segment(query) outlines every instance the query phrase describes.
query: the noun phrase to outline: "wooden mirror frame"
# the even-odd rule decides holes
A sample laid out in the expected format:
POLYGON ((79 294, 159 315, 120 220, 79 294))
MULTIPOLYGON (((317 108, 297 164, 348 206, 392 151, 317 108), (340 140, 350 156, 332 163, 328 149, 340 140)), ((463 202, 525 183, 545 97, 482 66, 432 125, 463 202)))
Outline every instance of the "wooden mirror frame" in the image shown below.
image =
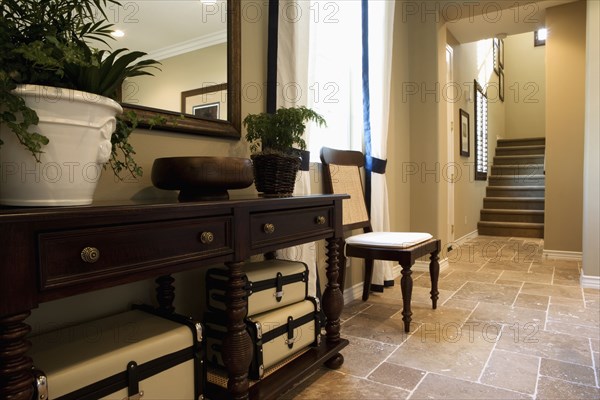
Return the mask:
POLYGON ((227 103, 227 120, 209 120, 187 115, 183 119, 181 113, 154 108, 127 104, 123 104, 124 111, 134 111, 137 115, 140 122, 139 126, 146 129, 151 125, 147 122, 158 117, 166 122, 152 125, 153 129, 233 139, 241 139, 241 13, 239 0, 227 0, 227 103))

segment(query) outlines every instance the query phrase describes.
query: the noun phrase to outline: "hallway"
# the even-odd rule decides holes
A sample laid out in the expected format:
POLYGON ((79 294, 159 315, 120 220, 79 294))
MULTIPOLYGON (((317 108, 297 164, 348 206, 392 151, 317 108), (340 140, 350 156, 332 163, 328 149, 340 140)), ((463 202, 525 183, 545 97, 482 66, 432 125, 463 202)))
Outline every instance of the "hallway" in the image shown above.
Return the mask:
POLYGON ((342 318, 342 334, 350 340, 350 345, 342 352, 346 361, 339 371, 320 369, 287 395, 286 399, 340 398, 345 399, 589 399, 600 397, 600 330, 599 325, 600 291, 579 288, 580 262, 561 260, 546 260, 542 258, 543 241, 539 239, 480 236, 462 245, 449 254, 450 267, 442 272, 439 285, 440 297, 438 309, 432 311, 429 296, 429 277, 427 273, 414 272, 413 319, 410 334, 404 334, 400 311, 401 294, 399 283, 382 294, 372 293, 368 302, 356 301, 346 306, 342 318))

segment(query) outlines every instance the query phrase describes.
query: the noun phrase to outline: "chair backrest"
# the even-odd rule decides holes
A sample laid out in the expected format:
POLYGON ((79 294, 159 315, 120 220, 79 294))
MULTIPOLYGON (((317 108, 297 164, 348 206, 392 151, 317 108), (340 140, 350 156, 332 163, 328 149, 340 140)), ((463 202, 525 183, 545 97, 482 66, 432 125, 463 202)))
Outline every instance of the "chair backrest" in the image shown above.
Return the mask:
POLYGON ((343 200, 343 225, 345 230, 357 229, 362 228, 367 231, 371 231, 371 227, 365 201, 360 168, 364 167, 364 154, 358 151, 340 150, 324 147, 321 150, 320 157, 323 164, 324 187, 325 193, 342 194, 350 194, 350 199, 343 200))

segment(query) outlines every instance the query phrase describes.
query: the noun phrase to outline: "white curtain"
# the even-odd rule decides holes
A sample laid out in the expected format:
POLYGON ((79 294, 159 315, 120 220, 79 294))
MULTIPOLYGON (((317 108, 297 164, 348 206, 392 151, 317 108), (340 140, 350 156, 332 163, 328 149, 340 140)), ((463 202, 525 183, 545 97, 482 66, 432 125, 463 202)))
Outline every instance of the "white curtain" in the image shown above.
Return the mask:
MULTIPOLYGON (((309 80, 308 74, 309 66, 310 18, 305 17, 310 14, 310 1, 280 0, 279 5, 278 43, 277 56, 277 107, 308 106, 309 80)), ((277 258, 301 261, 307 264, 309 271, 309 285, 308 292, 309 296, 316 296, 317 269, 316 262, 316 243, 308 243, 277 251, 277 258)), ((311 193, 309 171, 300 171, 296 181, 294 195, 306 195, 311 193)), ((310 125, 308 125, 304 135, 304 140, 309 144, 310 134, 310 125)))
MULTIPOLYGON (((393 26, 395 1, 369 1, 369 71, 370 109, 372 156, 383 160, 387 160, 387 145, 390 99, 393 37, 393 26)), ((390 231, 387 185, 385 174, 372 173, 371 220, 374 231, 390 231)), ((372 283, 376 285, 383 285, 385 281, 390 281, 394 279, 392 262, 376 260, 375 263, 372 283)))

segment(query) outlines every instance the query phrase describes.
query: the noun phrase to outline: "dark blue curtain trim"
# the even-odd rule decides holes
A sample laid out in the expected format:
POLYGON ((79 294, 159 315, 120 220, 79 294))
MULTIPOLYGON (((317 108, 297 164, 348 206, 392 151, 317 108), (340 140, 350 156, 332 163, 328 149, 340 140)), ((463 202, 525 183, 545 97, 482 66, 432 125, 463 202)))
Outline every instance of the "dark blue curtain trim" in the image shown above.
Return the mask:
POLYGON ((371 284, 370 289, 370 290, 374 292, 383 293, 384 291, 384 285, 375 284, 371 284))
POLYGON ((370 102, 369 77, 369 56, 368 15, 368 0, 362 0, 361 4, 362 18, 362 78, 363 100, 364 145, 366 158, 365 169, 365 197, 367 210, 370 215, 371 203, 371 173, 372 169, 371 146, 370 102))
POLYGON ((275 113, 277 106, 277 64, 278 44, 279 0, 269 0, 268 41, 267 90, 267 98, 266 111, 269 113, 275 113))
POLYGON ((386 173, 387 160, 380 159, 375 157, 367 156, 366 156, 365 160, 366 164, 367 162, 371 164, 371 170, 373 173, 384 174, 386 173))

